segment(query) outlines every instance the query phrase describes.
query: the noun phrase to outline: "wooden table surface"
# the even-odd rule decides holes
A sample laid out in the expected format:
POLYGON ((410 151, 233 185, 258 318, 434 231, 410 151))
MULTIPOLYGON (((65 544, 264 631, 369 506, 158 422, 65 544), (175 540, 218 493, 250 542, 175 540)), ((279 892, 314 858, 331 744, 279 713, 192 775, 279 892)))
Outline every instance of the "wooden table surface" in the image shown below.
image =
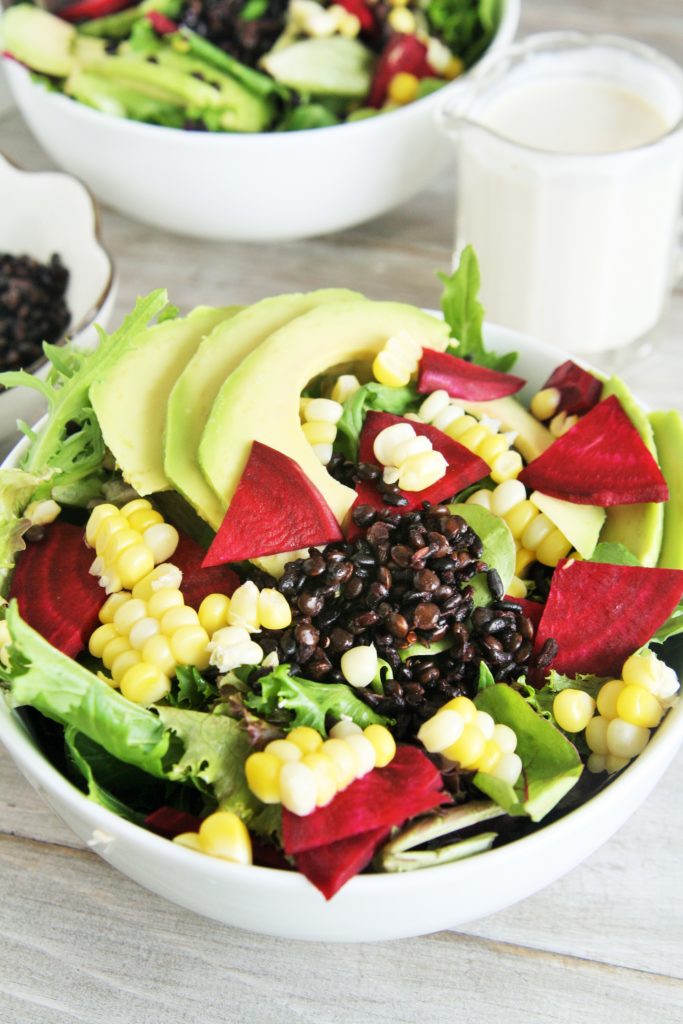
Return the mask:
MULTIPOLYGON (((679 1024, 683 1019, 683 897, 680 853, 683 843, 683 754, 678 757, 651 797, 609 843, 563 879, 511 909, 462 928, 422 938, 365 946, 292 943, 229 929, 186 912, 139 888, 86 849, 30 789, 4 752, 0 753, 0 1024, 140 1024, 157 1020, 170 1024, 343 1024, 451 1021, 461 1024, 575 1024, 586 1019, 601 1024, 679 1024)), ((121 274, 115 321, 131 308, 137 295, 164 284, 173 301, 185 310, 198 303, 250 302, 266 294, 333 285, 359 289, 374 298, 396 298, 428 307, 438 301, 434 269, 449 266, 452 184, 446 176, 410 203, 377 221, 339 235, 265 248, 178 239, 104 211, 104 234, 121 274)), ((619 32, 656 45, 683 64, 683 10, 680 0, 526 0, 520 33, 556 28, 619 32)), ((683 407, 683 291, 677 291, 660 330, 657 353, 625 374, 644 400, 658 406, 683 407)), ((51 166, 15 113, 0 108, 0 149, 29 169, 51 166)))

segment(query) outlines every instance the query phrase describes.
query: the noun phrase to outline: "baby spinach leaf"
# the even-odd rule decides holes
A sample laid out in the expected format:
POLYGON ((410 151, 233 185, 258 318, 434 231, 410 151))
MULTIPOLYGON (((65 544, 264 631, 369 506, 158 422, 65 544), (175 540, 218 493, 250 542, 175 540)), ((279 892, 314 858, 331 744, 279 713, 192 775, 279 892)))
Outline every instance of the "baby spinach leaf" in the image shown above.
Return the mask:
MULTIPOLYGON (((480 505, 459 503, 448 506, 451 512, 462 517, 481 539, 483 547, 482 558, 491 568, 495 568, 498 572, 506 592, 514 574, 516 554, 515 543, 508 526, 502 519, 480 505)), ((485 573, 480 573, 473 578, 470 584, 473 588, 475 606, 489 605, 492 600, 485 573)))
POLYGON ((490 687, 496 685, 494 676, 492 674, 487 664, 483 661, 481 661, 479 667, 479 674, 477 692, 481 692, 490 687))
POLYGON ((600 542, 596 546, 589 561, 598 563, 633 566, 638 566, 642 563, 632 554, 630 550, 621 543, 611 542, 600 542))

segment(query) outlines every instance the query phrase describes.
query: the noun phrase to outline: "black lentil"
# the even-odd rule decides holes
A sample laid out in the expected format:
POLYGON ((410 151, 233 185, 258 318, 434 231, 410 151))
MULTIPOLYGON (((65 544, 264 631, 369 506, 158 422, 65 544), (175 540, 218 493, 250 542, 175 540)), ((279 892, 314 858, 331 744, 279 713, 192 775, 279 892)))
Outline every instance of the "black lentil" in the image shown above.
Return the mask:
POLYGON ((71 319, 64 297, 70 276, 57 254, 53 255, 48 263, 44 264, 27 255, 16 256, 0 252, 0 370, 30 367, 43 356, 42 345, 44 341, 54 343, 62 337, 71 319))

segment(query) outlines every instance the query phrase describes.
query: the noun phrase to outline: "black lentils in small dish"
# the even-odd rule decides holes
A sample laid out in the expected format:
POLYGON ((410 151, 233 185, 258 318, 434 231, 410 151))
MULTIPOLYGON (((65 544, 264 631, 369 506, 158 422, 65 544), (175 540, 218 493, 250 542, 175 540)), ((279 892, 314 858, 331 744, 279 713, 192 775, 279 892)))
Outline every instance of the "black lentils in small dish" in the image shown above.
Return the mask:
POLYGON ((0 370, 11 370, 29 367, 43 356, 42 342, 57 342, 63 335, 71 320, 65 297, 70 273, 55 253, 46 265, 29 256, 0 253, 0 370))
POLYGON ((288 563, 277 587, 292 607, 293 623, 285 632, 263 631, 258 640, 266 652, 276 651, 280 661, 292 664, 292 673, 323 682, 343 682, 340 666, 341 656, 354 646, 374 644, 380 657, 391 666, 393 678, 385 682, 383 695, 360 689, 356 694, 380 713, 396 719, 395 735, 403 739, 414 738, 421 724, 454 696, 476 694, 480 662, 487 664, 496 680, 512 682, 555 654, 543 649, 535 661, 533 654, 533 625, 517 603, 505 600, 499 575, 482 560, 482 542, 461 516, 453 515, 446 505, 426 505, 408 513, 392 507, 378 512, 366 504, 355 507, 352 518, 360 535, 353 540, 328 544, 322 551, 312 548, 308 556, 288 563), (484 572, 493 603, 474 609, 471 579, 484 572), (453 644, 445 651, 402 659, 401 652, 413 644, 427 645, 446 639, 453 644))

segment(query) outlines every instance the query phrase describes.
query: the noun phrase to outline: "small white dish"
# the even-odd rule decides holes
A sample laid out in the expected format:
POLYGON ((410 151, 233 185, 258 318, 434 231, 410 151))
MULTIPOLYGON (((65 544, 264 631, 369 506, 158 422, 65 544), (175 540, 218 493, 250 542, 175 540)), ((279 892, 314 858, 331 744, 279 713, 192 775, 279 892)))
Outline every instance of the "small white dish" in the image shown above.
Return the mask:
MULTIPOLYGON (((65 334, 82 347, 92 347, 98 342, 94 323, 104 326, 112 312, 117 287, 113 262, 100 237, 99 212, 94 199, 80 181, 64 173, 24 171, 0 153, 0 250, 17 255, 29 255, 45 263, 56 252, 70 272, 66 300, 72 320, 65 334)), ((38 393, 21 387, 0 393, 0 444, 16 438, 18 418, 33 424, 45 412, 45 405, 38 393)), ((27 369, 40 375, 47 373, 48 364, 44 361, 27 369)))
MULTIPOLYGON (((672 709, 644 751, 618 778, 578 808, 523 838, 462 861, 403 874, 368 874, 352 879, 328 902, 302 875, 292 872, 230 864, 186 849, 133 825, 91 801, 50 764, 36 745, 19 714, 12 712, 0 697, 0 738, 26 778, 80 838, 112 865, 143 886, 177 904, 226 924, 288 939, 349 942, 384 940, 427 933, 463 924, 509 906, 539 890, 572 869, 608 839, 644 801, 674 757, 683 740, 683 701, 672 709)), ((540 387, 554 367, 569 355, 509 330, 490 325, 486 327, 487 344, 500 351, 518 350, 521 356, 514 370, 528 379, 527 397, 540 387)), ((15 465, 20 457, 23 443, 11 454, 5 465, 15 465)))

